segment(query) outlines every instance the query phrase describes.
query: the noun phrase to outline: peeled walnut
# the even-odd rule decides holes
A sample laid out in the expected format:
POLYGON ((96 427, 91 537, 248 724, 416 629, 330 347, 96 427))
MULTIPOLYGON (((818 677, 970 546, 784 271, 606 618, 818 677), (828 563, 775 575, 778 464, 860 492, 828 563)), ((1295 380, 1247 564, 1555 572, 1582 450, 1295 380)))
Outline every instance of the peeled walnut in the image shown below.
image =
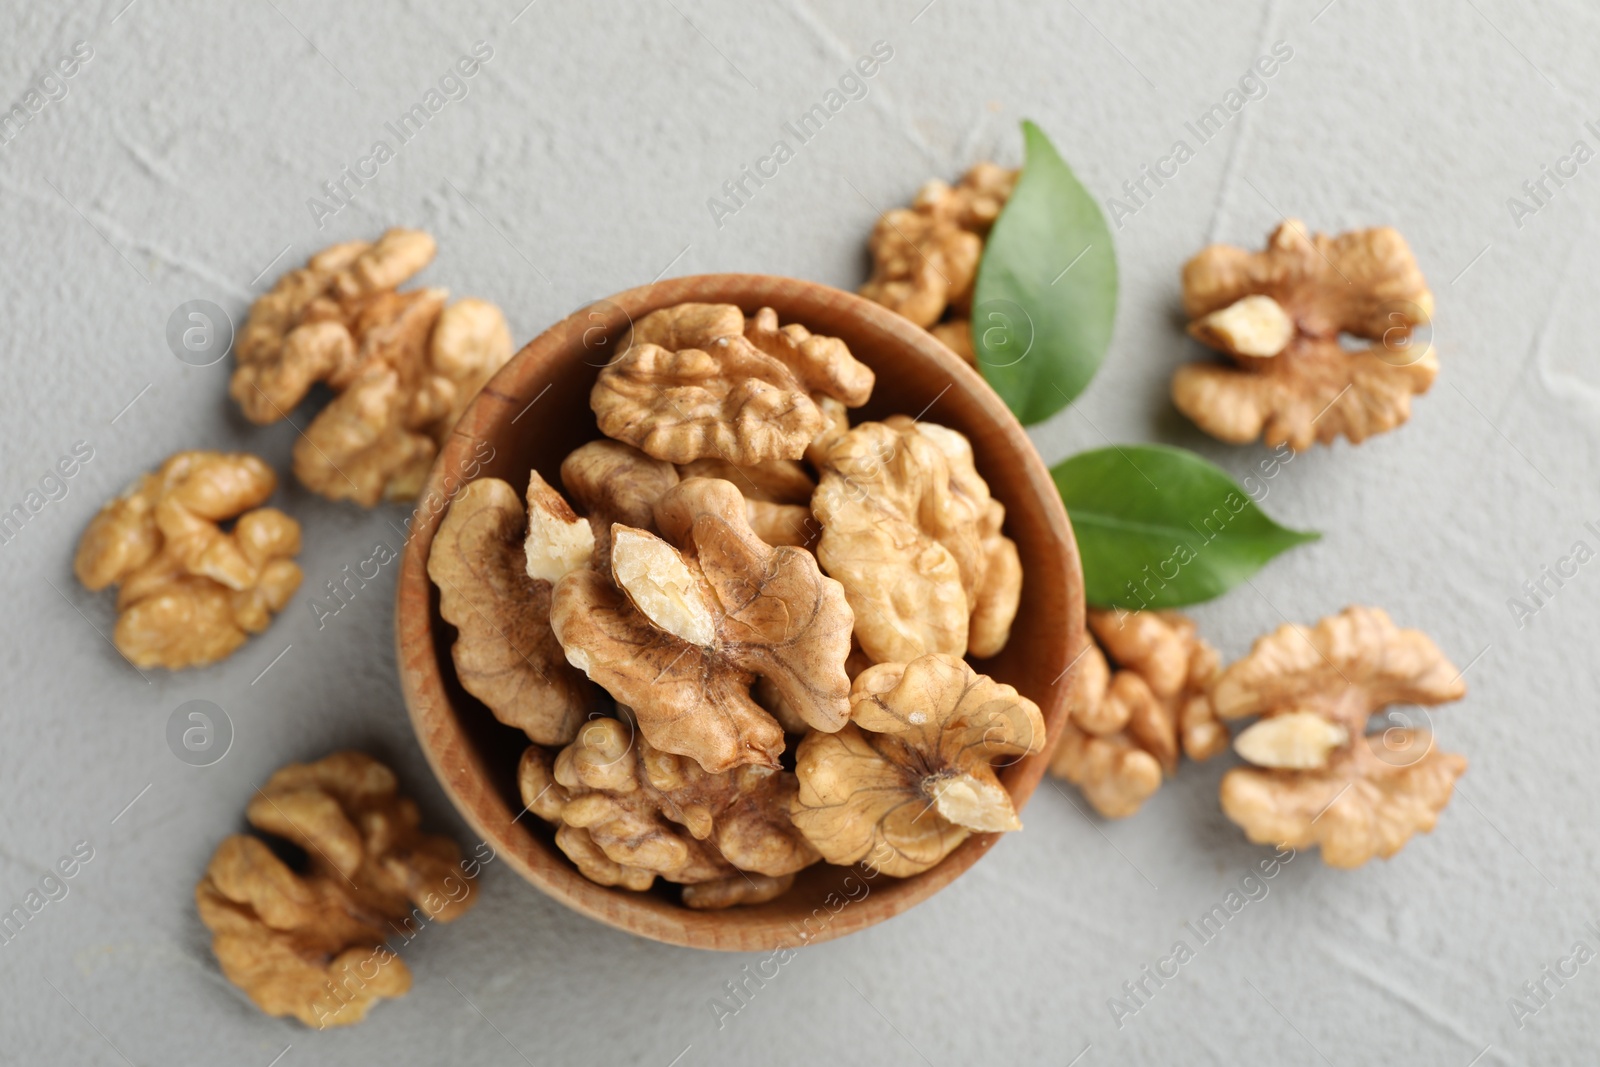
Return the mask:
POLYGON ((872 388, 872 372, 856 361, 838 339, 812 336, 801 326, 778 327, 775 313, 763 308, 747 326, 741 311, 732 305, 683 304, 653 312, 634 324, 618 344, 618 355, 602 369, 590 396, 601 432, 658 458, 681 464, 712 456, 745 466, 777 459, 799 459, 825 422, 810 394, 815 391, 856 407, 864 403, 872 388))
POLYGON ((310 765, 291 764, 274 774, 251 802, 246 814, 254 827, 290 840, 305 851, 304 870, 291 869, 257 838, 236 835, 223 840, 195 891, 201 921, 213 932, 213 950, 225 975, 270 1016, 292 1015, 310 1027, 359 1023, 376 1000, 401 996, 410 988, 410 970, 383 942, 393 933, 414 922, 413 907, 429 921, 450 922, 474 903, 474 884, 460 873, 458 848, 447 838, 420 834, 415 804, 397 793, 393 772, 364 754, 342 751, 310 765))
POLYGON ((906 664, 888 663, 871 666, 856 677, 851 690, 851 721, 836 733, 810 732, 796 752, 799 792, 791 803, 791 820, 830 864, 868 863, 890 876, 905 877, 930 869, 974 832, 1000 832, 1022 828, 1008 793, 995 775, 992 760, 1040 751, 1045 743, 1045 726, 1038 707, 1011 688, 978 674, 959 658, 935 653, 906 664))
POLYGON ((817 456, 822 474, 811 507, 823 528, 816 555, 828 573, 842 583, 857 618, 857 638, 868 655, 877 662, 905 662, 930 652, 991 656, 1004 647, 1020 598, 1022 572, 1014 543, 1000 533, 1005 511, 975 471, 970 443, 955 430, 894 415, 882 423, 863 423, 834 438, 817 456))
POLYGON ((813 556, 799 548, 767 545, 750 529, 738 488, 722 480, 693 478, 663 495, 654 512, 665 540, 643 530, 614 526, 609 575, 595 570, 575 570, 556 584, 549 621, 569 660, 636 712, 642 734, 658 749, 692 757, 713 774, 745 763, 775 767, 784 742, 781 726, 749 696, 755 675, 769 680, 795 714, 816 729, 836 730, 847 717, 849 682, 843 667, 850 650, 853 617, 841 586, 821 573, 813 556))
POLYGON ((603 571, 609 571, 612 526, 616 524, 654 531, 654 508, 661 495, 679 483, 679 474, 672 464, 652 458, 629 445, 609 440, 596 440, 579 447, 563 461, 560 474, 564 487, 588 518, 592 530, 595 549, 593 559, 594 566, 603 571))
POLYGON ((534 471, 530 476, 526 511, 514 488, 500 479, 480 478, 466 485, 452 502, 435 536, 428 559, 428 574, 440 592, 440 615, 458 631, 450 651, 462 686, 486 705, 498 720, 523 731, 535 742, 556 745, 569 742, 595 704, 594 692, 581 673, 569 665, 549 623, 552 586, 565 572, 587 565, 594 541, 590 529, 534 471))
POLYGON ((788 803, 797 786, 791 773, 763 767, 741 766, 727 773, 709 774, 692 760, 658 750, 619 719, 596 719, 587 724, 574 742, 553 759, 536 745, 525 751, 519 769, 519 788, 530 811, 559 827, 556 842, 586 877, 601 884, 644 890, 657 878, 705 888, 684 898, 692 907, 722 907, 770 899, 785 890, 795 872, 817 861, 818 854, 787 820, 788 803))
POLYGON ((928 329, 969 362, 976 361, 970 330, 971 299, 985 238, 1013 190, 1019 172, 981 162, 969 170, 955 187, 937 179, 924 185, 910 208, 890 211, 877 221, 868 243, 874 259, 874 274, 859 293, 928 329))
POLYGON ((248 634, 262 632, 298 588, 303 574, 292 558, 300 549, 300 525, 277 509, 260 507, 276 488, 276 475, 262 460, 246 453, 178 452, 97 513, 80 540, 73 566, 79 579, 91 591, 119 585, 114 644, 135 666, 176 669, 212 663, 227 656, 244 642, 248 634))
POLYGON ((1204 761, 1227 747, 1227 731, 1217 720, 1207 693, 1218 673, 1219 661, 1215 649, 1198 637, 1193 621, 1171 612, 1089 611, 1089 625, 1098 644, 1088 638, 1076 657, 1070 678, 1069 719, 1051 763, 1050 772, 1075 784, 1103 818, 1123 818, 1133 815, 1178 767, 1180 751, 1192 759, 1204 761), (1113 674, 1107 655, 1119 666, 1113 674))
POLYGON ((1437 750, 1429 731, 1399 726, 1368 734, 1369 716, 1393 704, 1435 705, 1460 699, 1466 692, 1460 674, 1424 633, 1397 628, 1383 610, 1352 606, 1312 627, 1285 625, 1256 641, 1250 653, 1221 674, 1211 692, 1217 714, 1225 720, 1262 716, 1234 739, 1237 752, 1257 766, 1229 770, 1220 785, 1223 810, 1256 843, 1285 844, 1298 849, 1320 844, 1324 861, 1335 867, 1358 867, 1376 855, 1387 859, 1416 832, 1431 830, 1466 765, 1465 757, 1437 750))
POLYGON ((488 378, 511 358, 510 334, 499 308, 485 301, 468 298, 446 307, 447 293, 440 288, 398 293, 396 288, 427 265, 436 251, 432 237, 418 230, 391 229, 377 243, 349 242, 314 255, 305 268, 289 272, 254 307, 239 340, 230 392, 250 420, 264 425, 287 417, 318 381, 339 394, 309 423, 294 450, 295 474, 308 488, 332 499, 353 499, 368 507, 383 499, 410 499, 419 491, 441 441, 488 378))
POLYGON ((1286 220, 1271 234, 1265 251, 1253 254, 1232 246, 1210 245, 1186 264, 1183 274, 1184 304, 1193 337, 1232 356, 1235 367, 1195 363, 1178 369, 1171 386, 1175 404, 1207 433, 1234 444, 1262 438, 1272 447, 1286 442, 1297 451, 1344 436, 1354 443, 1399 426, 1409 417, 1411 397, 1426 391, 1439 371, 1432 344, 1412 338, 1413 330, 1431 320, 1434 299, 1405 240, 1388 227, 1355 231, 1334 237, 1310 234, 1300 220, 1286 220), (1351 351, 1340 344, 1341 333, 1379 343, 1351 351))

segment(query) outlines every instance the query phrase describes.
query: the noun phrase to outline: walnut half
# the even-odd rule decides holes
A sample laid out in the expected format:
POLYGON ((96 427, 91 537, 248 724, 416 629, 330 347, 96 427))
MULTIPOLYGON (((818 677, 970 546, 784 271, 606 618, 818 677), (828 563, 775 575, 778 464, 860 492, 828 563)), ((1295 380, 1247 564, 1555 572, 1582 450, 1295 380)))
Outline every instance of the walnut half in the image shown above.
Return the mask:
POLYGON ((1368 718, 1392 704, 1435 705, 1460 699, 1466 692, 1459 672, 1424 633, 1397 628, 1386 613, 1376 608, 1351 607, 1310 627, 1286 625, 1256 641, 1250 653, 1221 674, 1211 692, 1216 711, 1226 721, 1260 715, 1258 722, 1235 737, 1236 751, 1257 766, 1234 768, 1222 778, 1221 799, 1224 812, 1256 842, 1302 848, 1320 844, 1324 861, 1335 867, 1359 867, 1374 856, 1386 858, 1398 851, 1415 832, 1431 830, 1467 763, 1463 756, 1438 750, 1429 730, 1397 725, 1369 735, 1368 718))
POLYGON ((689 303, 658 310, 640 319, 619 342, 617 356, 601 370, 590 398, 601 432, 660 459, 683 465, 703 458, 719 458, 742 466, 800 457, 826 422, 811 394, 829 397, 853 407, 866 403, 873 385, 873 372, 855 359, 841 340, 812 335, 801 325, 778 326, 776 312, 764 307, 748 322, 736 306, 689 303))
POLYGON ((834 734, 812 731, 798 747, 796 772, 800 788, 790 807, 793 822, 831 864, 867 863, 889 875, 903 877, 929 870, 974 832, 1003 832, 1022 828, 1008 794, 996 776, 992 761, 1043 750, 1046 729, 1039 708, 1010 687, 978 674, 959 658, 934 653, 907 664, 877 664, 857 675, 851 691, 851 722, 834 734))
POLYGON ((527 511, 512 486, 498 479, 480 478, 468 484, 454 499, 434 538, 427 564, 429 576, 439 590, 440 615, 458 631, 450 650, 461 686, 484 703, 500 721, 524 731, 536 743, 563 744, 571 740, 596 702, 592 688, 580 672, 569 665, 549 623, 553 579, 588 562, 594 539, 589 528, 534 471, 530 474, 527 511))
POLYGON ((195 892, 201 921, 213 932, 212 947, 224 974, 268 1015, 291 1015, 313 1028, 359 1023, 377 1000, 401 996, 410 989, 410 971, 384 941, 420 921, 451 922, 475 902, 475 885, 463 872, 458 848, 448 838, 420 833, 416 804, 399 794, 391 770, 365 754, 346 750, 310 764, 293 764, 279 770, 259 789, 246 813, 255 828, 291 841, 305 852, 304 870, 292 869, 259 839, 235 834, 221 842, 195 892))
POLYGON ((897 415, 880 422, 862 423, 832 438, 817 456, 821 474, 811 508, 823 527, 816 554, 827 573, 842 583, 857 618, 857 638, 869 656, 879 662, 906 662, 929 653, 991 657, 1004 647, 1020 601, 1023 574, 1015 545, 1001 533, 1005 512, 976 471, 970 442, 955 430, 897 415))
POLYGON ((230 392, 250 421, 266 424, 285 419, 319 381, 334 391, 336 397, 313 418, 294 447, 294 471, 304 486, 331 499, 352 499, 369 508, 384 499, 411 499, 420 489, 441 442, 487 379, 511 358, 511 337, 503 315, 494 304, 470 297, 447 305, 448 292, 435 288, 399 292, 396 288, 428 265, 436 251, 434 239, 421 231, 395 228, 373 243, 356 241, 333 246, 313 256, 304 268, 288 272, 254 306, 240 335, 230 392))
POLYGON ((1411 396, 1427 391, 1439 369, 1432 345, 1412 335, 1432 317, 1433 297, 1406 242, 1393 228, 1372 228, 1329 237, 1310 233, 1302 222, 1290 218, 1273 231, 1265 251, 1256 254, 1221 244, 1207 247, 1186 264, 1183 273, 1184 304, 1193 337, 1232 356, 1235 366, 1192 364, 1179 368, 1171 384, 1175 405, 1211 436, 1239 444, 1261 437, 1272 447, 1286 442, 1297 451, 1344 436, 1354 443, 1397 427, 1409 418, 1411 396), (1347 350, 1340 342, 1341 333, 1377 342, 1361 350, 1347 350))
POLYGON ((1220 669, 1216 651, 1198 636, 1194 622, 1176 613, 1114 610, 1089 611, 1091 633, 1075 659, 1070 680, 1069 718, 1052 760, 1051 773, 1076 785, 1102 818, 1131 817, 1178 769, 1180 752, 1195 760, 1207 760, 1227 747, 1228 733, 1215 717, 1208 692, 1220 669), (1118 665, 1114 673, 1107 656, 1118 665))
POLYGON ((300 525, 276 508, 261 507, 276 488, 276 474, 255 455, 189 451, 174 454, 155 472, 144 475, 127 493, 102 507, 82 535, 73 565, 78 579, 91 591, 119 585, 113 644, 137 667, 161 666, 172 669, 208 664, 229 656, 252 633, 262 632, 299 586, 303 574, 292 558, 300 549, 300 525))
POLYGON ((654 511, 664 538, 622 525, 613 526, 609 575, 589 568, 570 573, 554 587, 550 623, 569 660, 636 712, 641 731, 655 748, 691 757, 713 774, 745 763, 775 767, 784 745, 783 728, 749 696, 752 682, 758 674, 778 689, 787 707, 815 729, 837 730, 848 714, 849 680, 844 667, 851 648, 852 613, 839 584, 822 574, 815 559, 801 548, 768 545, 750 530, 743 497, 734 485, 719 479, 692 478, 664 493, 654 511))

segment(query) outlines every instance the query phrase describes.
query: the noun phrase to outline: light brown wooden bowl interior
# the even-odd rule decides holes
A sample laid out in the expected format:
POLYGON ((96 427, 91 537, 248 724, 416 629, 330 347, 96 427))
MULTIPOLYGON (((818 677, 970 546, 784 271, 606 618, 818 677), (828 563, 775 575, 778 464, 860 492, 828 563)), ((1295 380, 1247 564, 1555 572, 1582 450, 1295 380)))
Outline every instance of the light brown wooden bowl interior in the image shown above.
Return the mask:
POLYGON ((677 887, 664 884, 642 893, 600 886, 584 878, 555 846, 551 828, 521 809, 515 770, 528 740, 459 687, 450 654, 455 631, 439 617, 437 594, 426 574, 426 559, 445 504, 491 446, 494 451, 477 475, 503 478, 521 491, 532 467, 558 486, 560 461, 573 449, 599 435, 588 401, 589 391, 621 330, 650 311, 688 301, 733 303, 750 313, 763 306, 775 307, 782 323, 800 322, 816 333, 840 337, 878 376, 870 405, 851 414, 853 423, 901 412, 955 428, 972 440, 980 473, 1007 510, 1005 531, 1018 545, 1025 575, 1020 612, 1005 651, 976 667, 1039 703, 1047 724, 1049 747, 1003 769, 1000 777, 1020 810, 1038 784, 1065 718, 1065 671, 1084 624, 1082 580, 1074 535, 1048 472, 1017 421, 977 373, 926 332, 873 302, 819 284, 764 275, 723 274, 678 278, 636 288, 581 310, 542 334, 520 351, 471 404, 434 465, 404 552, 397 597, 397 648, 404 695, 421 746, 448 795, 475 830, 526 880, 580 913, 643 937, 696 948, 745 951, 766 950, 840 937, 897 915, 941 889, 982 857, 1000 835, 975 835, 928 872, 904 880, 821 864, 801 873, 793 890, 768 904, 717 911, 693 911, 676 902, 677 887))

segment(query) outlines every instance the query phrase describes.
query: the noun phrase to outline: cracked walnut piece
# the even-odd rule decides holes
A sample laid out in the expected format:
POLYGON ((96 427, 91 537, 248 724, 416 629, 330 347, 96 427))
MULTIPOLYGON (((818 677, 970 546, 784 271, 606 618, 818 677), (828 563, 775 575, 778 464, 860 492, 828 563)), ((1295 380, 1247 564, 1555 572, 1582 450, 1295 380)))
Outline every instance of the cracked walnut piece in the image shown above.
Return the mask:
POLYGON ((412 981, 406 964, 383 944, 389 936, 414 922, 413 904, 425 919, 449 922, 463 914, 475 900, 473 883, 459 873, 460 851, 448 838, 419 833, 417 806, 397 793, 393 772, 367 755, 347 750, 311 764, 293 764, 276 772, 250 803, 246 815, 256 829, 288 839, 306 852, 305 870, 292 869, 258 838, 234 834, 220 844, 195 892, 201 921, 213 932, 212 947, 225 976, 246 992, 259 1009, 273 1016, 292 1015, 310 1027, 359 1023, 376 1000, 405 995, 412 981))
POLYGON ((692 907, 712 908, 760 902, 786 891, 795 872, 817 861, 820 856, 788 820, 788 805, 797 788, 793 773, 748 764, 718 775, 705 772, 695 761, 658 750, 623 721, 595 718, 554 759, 538 746, 529 746, 522 758, 517 779, 524 803, 540 817, 558 826, 556 843, 591 881, 638 890, 648 889, 656 877, 703 888, 693 894, 685 890, 685 903, 692 907))
POLYGON ((1288 625, 1258 639, 1249 654, 1222 673, 1211 692, 1217 714, 1224 719, 1262 716, 1234 739, 1237 752, 1256 766, 1231 769, 1221 783, 1222 810, 1256 842, 1303 848, 1318 844, 1328 865, 1352 869, 1377 856, 1392 857, 1416 831, 1431 831, 1467 764, 1463 756, 1438 750, 1428 730, 1396 726, 1368 735, 1369 716, 1395 703, 1435 705, 1460 699, 1466 692, 1460 673, 1423 632, 1399 629, 1380 609, 1354 606, 1311 627, 1288 625))
POLYGON ((276 475, 262 460, 249 454, 188 451, 172 455, 157 471, 143 476, 127 493, 103 506, 82 535, 73 565, 78 578, 92 592, 119 585, 113 644, 136 666, 176 669, 212 663, 233 653, 251 633, 261 633, 298 588, 303 574, 292 558, 300 549, 300 524, 275 508, 260 507, 276 488, 276 475), (232 521, 232 529, 225 533, 220 524, 232 521))
POLYGON ((936 179, 925 184, 909 208, 887 212, 877 223, 868 242, 874 261, 874 274, 859 292, 927 329, 971 364, 976 362, 969 320, 972 296, 985 238, 1014 188, 1018 173, 987 162, 973 166, 955 187, 936 179))
POLYGON ((1227 747, 1228 733, 1215 717, 1207 691, 1219 672, 1218 653, 1198 636, 1193 621, 1174 613, 1119 610, 1089 611, 1089 627, 1098 641, 1086 637, 1072 673, 1068 721, 1051 763, 1051 772, 1077 786, 1101 817, 1112 819, 1132 816, 1178 768, 1180 752, 1195 760, 1207 760, 1227 747))
POLYGON ((813 335, 799 324, 778 328, 776 313, 765 307, 747 322, 737 306, 688 303, 658 310, 642 318, 619 340, 617 356, 601 370, 590 398, 601 432, 657 458, 681 465, 710 457, 745 466, 781 459, 798 460, 826 422, 811 394, 828 397, 853 407, 866 403, 874 382, 872 370, 855 360, 841 340, 813 335))
POLYGON ((1020 601, 1022 570, 1015 544, 1000 532, 1005 513, 975 469, 971 447, 964 436, 947 428, 897 415, 877 423, 864 423, 838 436, 819 455, 821 475, 811 508, 823 527, 816 554, 827 573, 841 582, 857 618, 857 638, 870 658, 878 662, 906 662, 931 652, 991 657, 1004 647, 1020 601))
POLYGON ((1438 358, 1430 342, 1413 337, 1413 330, 1431 320, 1434 299, 1405 240, 1387 226, 1333 236, 1310 235, 1302 221, 1289 219, 1272 232, 1266 250, 1256 254, 1228 245, 1210 245, 1185 264, 1182 297, 1193 337, 1232 356, 1234 368, 1202 362, 1181 367, 1171 381, 1174 404, 1206 432, 1229 443, 1245 443, 1262 436, 1269 446, 1287 443, 1297 452, 1344 435, 1354 444, 1397 427, 1409 419, 1411 396, 1427 391, 1438 372, 1438 358), (1377 343, 1354 351, 1340 344, 1341 333, 1377 343))
POLYGON ((738 488, 723 480, 696 478, 677 484, 655 506, 656 521, 665 538, 620 524, 613 528, 610 574, 589 568, 570 573, 555 586, 550 623, 570 662, 635 711, 642 732, 657 749, 692 757, 713 774, 745 763, 775 767, 785 744, 782 727, 750 697, 750 686, 757 675, 771 683, 791 710, 816 730, 837 730, 849 714, 846 667, 854 618, 840 584, 822 574, 815 559, 803 549, 765 544, 750 528, 738 488))
POLYGON ((1038 707, 1011 688, 978 673, 957 657, 934 654, 906 664, 880 663, 858 674, 851 691, 851 721, 837 733, 810 732, 796 754, 799 791, 791 805, 791 820, 830 863, 845 865, 862 861, 891 876, 907 877, 930 869, 975 832, 1003 832, 1022 828, 1011 799, 996 775, 991 761, 1043 750, 1046 730, 1038 707))
POLYGON ((376 243, 352 242, 333 246, 313 256, 305 267, 288 273, 254 305, 240 338, 230 392, 250 420, 264 425, 287 417, 317 382, 324 382, 338 395, 311 422, 294 448, 294 471, 304 485, 331 499, 353 499, 368 507, 383 499, 409 499, 417 494, 443 438, 487 379, 511 357, 511 338, 502 313, 490 302, 468 298, 446 307, 447 293, 440 288, 398 293, 396 288, 427 265, 435 253, 434 239, 419 230, 390 229, 376 243))
POLYGON ((440 591, 440 615, 458 631, 450 650, 460 684, 489 708, 499 721, 522 730, 535 742, 554 745, 569 743, 596 702, 592 689, 581 673, 570 666, 549 625, 552 584, 568 571, 587 565, 594 540, 589 527, 534 470, 530 475, 526 511, 514 488, 500 479, 480 478, 468 484, 453 501, 433 540, 427 564, 429 576, 440 591))

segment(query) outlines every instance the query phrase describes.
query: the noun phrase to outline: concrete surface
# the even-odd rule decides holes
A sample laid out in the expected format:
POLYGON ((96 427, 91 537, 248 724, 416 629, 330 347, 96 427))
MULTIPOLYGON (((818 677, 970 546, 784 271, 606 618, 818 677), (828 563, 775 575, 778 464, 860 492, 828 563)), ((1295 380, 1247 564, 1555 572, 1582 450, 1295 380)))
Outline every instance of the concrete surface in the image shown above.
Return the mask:
MULTIPOLYGON (((0 953, 0 1062, 76 1064, 405 1064, 1024 1063, 1594 1063, 1600 987, 1598 930, 1594 686, 1600 562, 1584 566, 1520 626, 1506 602, 1600 525, 1595 214, 1600 163, 1561 162, 1580 139, 1598 151, 1600 11, 1587 4, 1338 0, 1184 3, 787 0, 763 6, 708 0, 423 4, 105 2, 3 5, 0 103, 20 100, 81 41, 91 53, 0 150, 1 506, 9 511, 81 440, 94 455, 0 552, 6 610, 0 621, 0 907, 19 902, 81 840, 94 856, 0 953), (324 244, 405 223, 435 232, 442 250, 425 280, 498 301, 522 340, 581 303, 666 273, 759 269, 854 286, 865 277, 864 239, 877 213, 983 156, 1017 161, 1020 117, 1037 119, 1102 198, 1157 159, 1278 40, 1294 53, 1254 99, 1116 232, 1124 288, 1113 352, 1088 394, 1034 435, 1048 461, 1112 441, 1161 440, 1196 448, 1242 477, 1266 452, 1204 441, 1165 401, 1171 368, 1200 354, 1177 327, 1178 266, 1208 240, 1257 244, 1284 213, 1326 230, 1389 222, 1407 235, 1437 293, 1442 377, 1399 433, 1302 455, 1270 481, 1264 505, 1283 522, 1326 532, 1195 616, 1230 658, 1284 618, 1308 621, 1358 601, 1429 631, 1467 672, 1471 695, 1436 715, 1441 744, 1470 756, 1472 770, 1436 829, 1389 862, 1342 873, 1303 853, 1131 1016, 1107 1006, 1270 852, 1247 844, 1214 803, 1225 759, 1187 769, 1130 822, 1102 824, 1047 784, 1026 812, 1027 828, 931 903, 871 932, 804 951, 719 1028, 709 1002, 754 959, 692 952, 641 942, 577 917, 491 866, 477 911, 406 946, 416 989, 351 1031, 320 1033, 258 1014, 221 978, 190 900, 194 881, 255 785, 282 762, 359 744, 392 761, 435 825, 472 842, 426 771, 398 699, 389 628, 393 568, 319 632, 305 591, 268 632, 214 669, 139 675, 106 643, 113 604, 76 587, 69 566, 75 538, 103 500, 177 448, 251 448, 286 470, 295 429, 249 427, 224 395, 229 365, 185 366, 165 343, 169 316, 187 300, 212 300, 238 319, 277 274, 324 244), (879 41, 894 52, 869 85, 720 227, 706 204, 879 41), (337 212, 307 206, 481 40, 494 54, 337 212), (225 759, 200 769, 174 759, 164 731, 187 700, 222 705, 236 733, 225 759), (1576 173, 1536 202, 1522 187, 1546 166, 1576 173)), ((368 555, 402 512, 330 505, 289 484, 278 500, 305 523, 307 590, 368 555)))

